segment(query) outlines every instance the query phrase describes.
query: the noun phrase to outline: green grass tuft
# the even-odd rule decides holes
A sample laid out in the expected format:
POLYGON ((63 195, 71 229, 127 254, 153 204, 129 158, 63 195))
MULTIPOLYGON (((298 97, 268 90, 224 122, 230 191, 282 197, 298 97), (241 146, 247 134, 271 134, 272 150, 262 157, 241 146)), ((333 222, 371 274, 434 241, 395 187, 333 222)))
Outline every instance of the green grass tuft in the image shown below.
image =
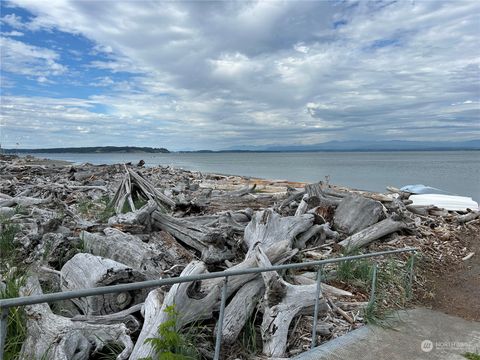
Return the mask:
POLYGON ((470 360, 480 360, 480 354, 476 353, 468 352, 461 355, 467 359, 470 360))
POLYGON ((150 343, 156 354, 155 358, 148 357, 142 360, 192 360, 199 359, 200 355, 193 344, 189 342, 186 336, 179 331, 178 326, 178 318, 179 314, 175 309, 175 305, 165 307, 164 312, 168 313, 168 320, 158 326, 158 337, 145 339, 145 344, 150 343))
POLYGON ((257 332, 257 328, 256 324, 258 315, 258 308, 250 317, 246 322, 242 331, 241 336, 241 340, 242 346, 245 351, 251 355, 257 354, 261 345, 259 345, 259 341, 261 338, 257 332))
POLYGON ((15 247, 14 240, 15 236, 20 230, 18 225, 13 223, 9 219, 1 218, 0 221, 0 252, 1 256, 2 264, 6 264, 7 262, 11 261, 15 255, 15 251, 16 245, 15 247))
MULTIPOLYGON (((373 262, 369 259, 359 259, 355 260, 343 261, 338 264, 336 274, 338 279, 347 283, 362 287, 366 287, 369 283, 371 279, 373 268, 373 262)), ((348 256, 358 255, 358 252, 350 252, 343 255, 348 256)))
MULTIPOLYGON (((17 359, 24 341, 27 333, 25 313, 23 307, 17 307, 15 308, 10 308, 8 315, 7 326, 7 334, 4 351, 4 360, 12 360, 17 359)), ((25 276, 22 271, 12 267, 5 275, 3 280, 6 286, 0 293, 0 299, 12 298, 20 296, 19 291, 21 287, 25 285, 25 276)))

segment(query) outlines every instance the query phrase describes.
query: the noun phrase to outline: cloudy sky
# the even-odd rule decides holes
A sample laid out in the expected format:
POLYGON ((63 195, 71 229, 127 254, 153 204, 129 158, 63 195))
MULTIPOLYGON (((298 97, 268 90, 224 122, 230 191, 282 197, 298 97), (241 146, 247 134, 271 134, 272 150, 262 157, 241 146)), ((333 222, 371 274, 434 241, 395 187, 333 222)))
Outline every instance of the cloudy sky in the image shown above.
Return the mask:
POLYGON ((467 140, 480 138, 480 1, 382 1, 372 2, 338 1, 195 2, 121 1, 18 0, 1 2, 1 111, 0 138, 3 147, 46 147, 120 145, 166 147, 172 150, 191 149, 220 149, 248 145, 285 144, 311 144, 334 140, 467 140))

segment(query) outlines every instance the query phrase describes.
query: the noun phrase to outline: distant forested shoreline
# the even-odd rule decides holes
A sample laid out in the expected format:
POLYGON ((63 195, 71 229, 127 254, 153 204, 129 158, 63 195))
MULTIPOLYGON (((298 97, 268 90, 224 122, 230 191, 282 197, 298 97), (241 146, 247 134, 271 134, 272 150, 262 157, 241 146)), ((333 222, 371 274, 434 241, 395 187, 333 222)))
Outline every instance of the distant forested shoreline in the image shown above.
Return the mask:
POLYGON ((140 152, 149 153, 170 153, 169 149, 163 148, 139 147, 124 146, 126 147, 108 146, 101 147, 78 147, 56 148, 32 149, 4 149, 0 151, 7 154, 16 153, 136 153, 140 152))

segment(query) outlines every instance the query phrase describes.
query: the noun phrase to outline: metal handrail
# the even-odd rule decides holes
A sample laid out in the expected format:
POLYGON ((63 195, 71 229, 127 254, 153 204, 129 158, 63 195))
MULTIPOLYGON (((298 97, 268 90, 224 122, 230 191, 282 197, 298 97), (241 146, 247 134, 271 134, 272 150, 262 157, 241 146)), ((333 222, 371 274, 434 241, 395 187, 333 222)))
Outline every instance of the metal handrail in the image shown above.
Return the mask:
MULTIPOLYGON (((320 283, 320 269, 323 265, 374 257, 409 252, 416 252, 418 248, 403 248, 401 249, 391 250, 329 259, 306 262, 277 265, 273 265, 268 267, 243 269, 241 270, 227 270, 219 272, 183 276, 172 278, 145 281, 92 288, 29 296, 5 299, 0 299, 0 360, 3 360, 3 354, 5 342, 7 320, 9 308, 44 303, 48 303, 76 298, 114 293, 151 288, 155 288, 167 285, 198 281, 222 277, 225 278, 222 290, 222 295, 219 319, 218 329, 222 329, 224 309, 226 300, 226 290, 229 277, 273 271, 311 267, 320 267, 317 274, 317 294, 319 295, 321 290, 320 283)), ((220 349, 221 331, 217 331, 217 335, 214 360, 218 360, 220 349)), ((315 302, 314 319, 318 316, 318 295, 315 302)), ((411 286, 413 270, 413 261, 409 271, 409 281, 411 286)), ((375 285, 373 285, 372 298, 374 297, 375 285)), ((373 284, 375 284, 376 270, 374 274, 373 284)), ((315 344, 313 337, 311 345, 315 344)), ((315 336, 315 326, 313 330, 315 336)))

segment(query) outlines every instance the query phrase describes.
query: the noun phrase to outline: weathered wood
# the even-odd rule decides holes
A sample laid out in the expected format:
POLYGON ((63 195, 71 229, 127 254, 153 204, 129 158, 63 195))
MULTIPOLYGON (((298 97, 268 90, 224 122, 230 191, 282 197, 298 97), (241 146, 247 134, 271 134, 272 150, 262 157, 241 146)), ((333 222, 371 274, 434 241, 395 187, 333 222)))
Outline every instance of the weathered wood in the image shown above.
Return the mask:
MULTIPOLYGON (((263 297, 264 291, 264 284, 262 278, 259 277, 247 283, 239 289, 225 309, 224 320, 222 330, 222 343, 227 344, 231 344, 235 342, 246 322, 252 315, 256 308, 259 300, 263 297)), ((218 325, 216 330, 218 332, 218 325)))
MULTIPOLYGON (((286 350, 288 334, 288 329, 292 320, 302 309, 315 305, 316 285, 292 285, 283 280, 276 272, 266 272, 261 274, 266 286, 265 295, 265 305, 263 319, 261 328, 263 343, 263 352, 266 356, 275 357, 279 357, 284 356, 286 350)), ((257 247, 256 254, 259 267, 271 266, 271 264, 261 247, 257 247)), ((321 307, 325 309, 325 301, 322 297, 319 301, 321 307)))
POLYGON ((0 201, 0 207, 11 207, 17 205, 27 207, 35 205, 44 204, 48 203, 52 201, 52 197, 50 195, 47 199, 29 197, 23 196, 17 196, 19 197, 15 197, 8 199, 0 201))
POLYGON ((228 237, 232 235, 227 233, 223 230, 220 230, 193 223, 183 219, 173 217, 169 215, 154 211, 152 215, 154 228, 160 229, 169 233, 183 243, 197 250, 201 255, 201 259, 207 263, 219 263, 228 260, 233 259, 234 255, 232 251, 227 247, 228 237))
POLYGON ((213 215, 197 216, 182 218, 187 221, 212 228, 216 228, 222 231, 222 229, 226 229, 226 233, 233 233, 243 235, 245 228, 250 221, 253 214, 253 210, 249 209, 234 212, 228 211, 213 215))
POLYGON ((308 201, 309 196, 310 195, 306 194, 304 195, 303 195, 302 199, 295 213, 295 216, 299 216, 304 214, 307 210, 308 204, 307 199, 308 201))
POLYGON ((128 172, 131 177, 132 184, 134 184, 140 188, 140 189, 149 200, 155 200, 159 206, 163 207, 172 208, 175 206, 175 202, 171 199, 163 194, 155 188, 153 184, 141 176, 136 172, 131 169, 128 169, 128 172))
POLYGON ((437 210, 442 210, 437 207, 433 205, 407 205, 406 208, 409 211, 415 214, 424 216, 433 215, 434 211, 437 210))
POLYGON ((151 232, 147 238, 147 242, 143 241, 137 236, 128 234, 113 228, 106 228, 104 231, 105 236, 100 234, 93 234, 85 231, 80 234, 85 250, 93 255, 102 256, 117 261, 143 273, 149 279, 158 279, 162 277, 165 271, 169 269, 174 265, 186 265, 195 257, 182 246, 169 234, 162 231, 158 232, 151 232))
POLYGON ((383 206, 380 202, 362 197, 357 195, 352 195, 350 196, 345 196, 336 209, 334 217, 334 226, 336 230, 349 234, 353 234, 370 226, 385 218, 385 214, 383 206))
POLYGON ((467 214, 458 216, 457 218, 457 222, 461 224, 465 224, 466 223, 474 220, 480 217, 480 211, 475 211, 467 214))
MULTIPOLYGON (((298 251, 297 249, 292 249, 291 241, 280 241, 267 247, 265 251, 272 264, 278 264, 287 261, 293 257, 298 251)), ((232 277, 229 279, 227 292, 229 297, 242 286, 260 275, 256 274, 247 274, 245 275, 232 277)), ((257 266, 257 262, 255 256, 255 247, 248 251, 243 261, 228 270, 240 270, 252 268, 257 266)), ((202 281, 200 293, 208 293, 211 288, 220 287, 223 282, 223 278, 218 278, 202 281)), ((257 244, 258 247, 261 244, 257 244)))
MULTIPOLYGON (((177 330, 179 330, 185 325, 193 321, 212 317, 213 304, 218 304, 220 291, 219 287, 210 289, 210 292, 202 297, 190 295, 195 295, 195 284, 188 283, 174 284, 165 297, 161 305, 156 292, 151 292, 147 298, 145 305, 145 321, 140 334, 130 358, 130 360, 135 360, 154 355, 154 351, 149 343, 145 344, 145 340, 158 335, 157 330, 159 325, 168 320, 168 315, 164 310, 169 306, 174 306, 179 315, 177 319, 177 330)), ((203 273, 207 270, 203 262, 194 261, 189 264, 182 273, 181 276, 186 276, 203 273)))
POLYGON ((324 191, 320 183, 315 183, 313 184, 309 184, 305 186, 305 190, 309 197, 309 202, 310 206, 332 207, 336 207, 342 199, 341 197, 327 195, 324 191))
POLYGON ((279 212, 280 211, 294 201, 295 201, 302 198, 302 197, 305 193, 305 191, 297 191, 299 192, 295 192, 287 197, 286 199, 282 201, 278 207, 279 212))
POLYGON ((212 215, 192 216, 183 218, 190 222, 195 223, 206 226, 214 226, 217 224, 228 222, 223 219, 227 218, 227 217, 232 219, 237 223, 244 227, 249 223, 253 215, 253 210, 249 208, 243 210, 222 212, 217 214, 212 215))
POLYGON ((345 248, 349 249, 353 249, 362 247, 391 233, 406 229, 409 227, 407 224, 402 221, 395 220, 391 217, 390 217, 375 224, 352 235, 339 243, 339 245, 345 248))
MULTIPOLYGON (((127 360, 133 348, 133 343, 129 335, 129 331, 124 324, 105 325, 74 321, 65 317, 53 314, 48 304, 25 305, 27 336, 22 346, 20 358, 25 359, 74 360, 89 359, 92 353, 100 350, 109 344, 118 344, 124 347, 123 351, 117 356, 116 360, 127 360)), ((41 295, 42 291, 38 280, 34 277, 29 277, 26 284, 20 291, 21 296, 41 295)))
MULTIPOLYGON (((61 233, 48 232, 43 235, 42 240, 35 250, 37 253, 42 255, 43 261, 59 271, 63 264, 63 263, 75 255, 78 251, 81 242, 79 238, 75 237, 68 237, 61 233)), ((43 232, 41 228, 39 232, 43 232)))
POLYGON ((136 172, 130 169, 125 166, 125 175, 120 184, 110 204, 110 205, 114 207, 116 214, 119 215, 122 211, 124 204, 128 199, 129 206, 132 211, 136 210, 134 205, 132 193, 133 189, 140 194, 146 199, 155 201, 160 209, 169 209, 175 207, 175 202, 171 199, 163 194, 155 188, 153 184, 141 176, 136 172))
MULTIPOLYGON (((61 271, 61 287, 63 291, 112 285, 123 283, 128 283, 145 280, 145 276, 139 272, 125 265, 112 260, 89 254, 79 253, 65 263, 61 271)), ((79 308, 87 315, 99 315, 115 313, 133 305, 143 302, 146 296, 146 290, 131 291, 83 298, 72 299, 79 308)))
POLYGON ((285 240, 292 244, 296 236, 308 230, 313 225, 314 217, 312 214, 306 214, 298 216, 292 216, 282 217, 277 213, 270 209, 268 209, 256 213, 248 225, 245 230, 244 241, 248 249, 252 249, 259 242, 265 249, 281 240, 285 240))
POLYGON ((339 233, 330 229, 330 223, 320 225, 314 225, 308 230, 304 233, 298 236, 295 242, 295 247, 299 249, 304 249, 306 246, 306 242, 315 237, 319 234, 321 241, 325 241, 327 237, 335 239, 339 238, 339 233))
POLYGON ((256 184, 251 185, 253 186, 247 185, 238 190, 228 192, 221 195, 224 196, 241 197, 251 193, 255 190, 256 186, 256 184))
POLYGON ((15 213, 15 209, 10 207, 0 207, 0 217, 8 218, 13 216, 15 213))
MULTIPOLYGON (((313 222, 313 215, 303 215, 295 217, 282 217, 269 209, 261 212, 256 213, 245 231, 244 240, 249 249, 244 261, 232 267, 231 270, 236 270, 254 267, 257 263, 255 256, 255 245, 265 246, 265 255, 272 264, 290 258, 296 251, 290 250, 295 236, 309 228, 313 222)), ((174 286, 169 292, 162 307, 171 304, 174 298, 176 307, 182 318, 179 326, 200 318, 211 317, 212 311, 218 307, 223 278, 202 281, 197 288, 196 296, 189 296, 192 292, 187 293, 188 284, 178 284, 181 286, 174 286)), ((141 345, 143 340, 151 336, 161 322, 166 320, 165 314, 161 314, 142 328, 142 333, 132 356, 142 357, 150 354, 148 347, 141 345)), ((240 287, 259 276, 256 273, 242 276, 236 276, 229 279, 227 291, 228 296, 232 296, 240 287)), ((231 326, 230 331, 227 336, 231 342, 233 338, 241 330, 242 324, 251 309, 245 309, 244 313, 238 315, 235 325, 231 326)), ((199 273, 204 272, 205 264, 197 262, 192 262, 187 266, 182 274, 199 273)), ((234 297, 236 303, 246 298, 240 295, 234 297)), ((240 290, 240 294, 253 291, 256 287, 252 289, 240 290)), ((230 315, 234 312, 233 307, 229 307, 230 315)))
POLYGON ((72 321, 80 321, 85 322, 91 324, 114 324, 123 323, 129 329, 130 333, 136 332, 140 327, 140 323, 132 314, 140 311, 143 306, 143 303, 139 303, 125 310, 116 313, 105 315, 77 315, 71 318, 72 321))
POLYGON ((156 202, 150 199, 143 207, 135 211, 117 215, 112 217, 108 221, 108 225, 111 226, 118 224, 122 224, 133 225, 137 224, 140 225, 145 225, 150 223, 151 216, 152 212, 156 210, 158 206, 156 202))

